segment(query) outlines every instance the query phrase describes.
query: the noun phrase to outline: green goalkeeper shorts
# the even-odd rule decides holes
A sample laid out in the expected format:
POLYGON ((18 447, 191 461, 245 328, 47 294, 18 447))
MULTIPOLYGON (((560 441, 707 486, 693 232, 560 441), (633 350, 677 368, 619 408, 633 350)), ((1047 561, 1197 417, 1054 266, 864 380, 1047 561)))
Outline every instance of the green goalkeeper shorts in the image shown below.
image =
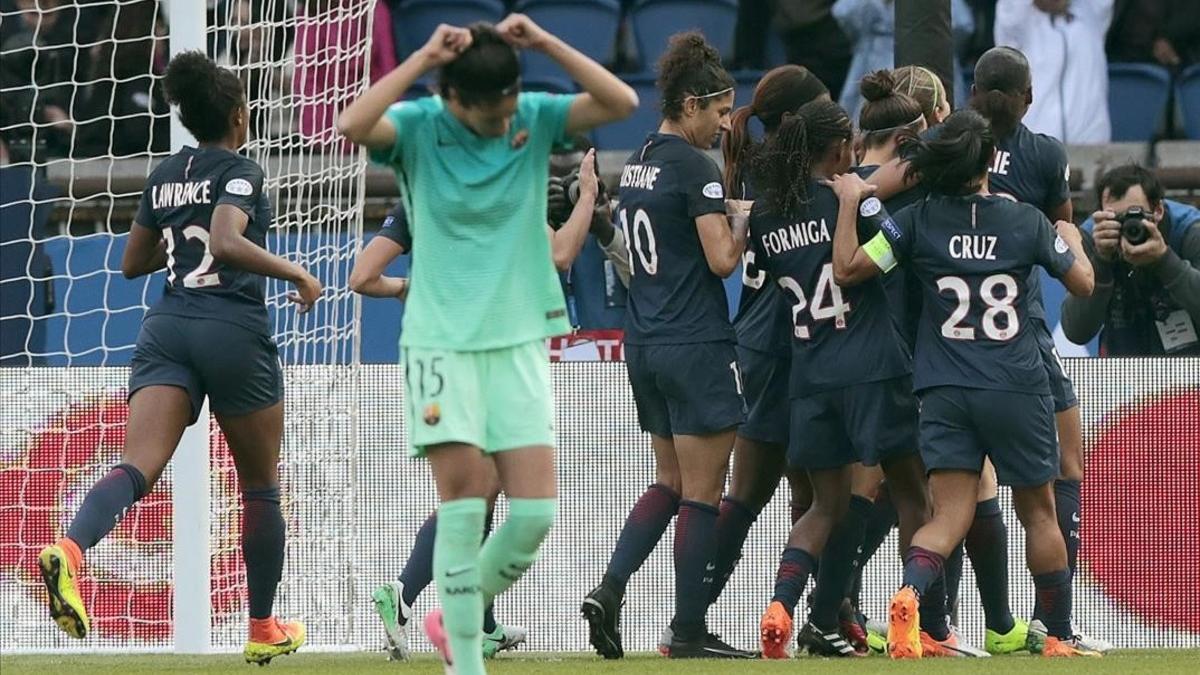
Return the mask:
POLYGON ((554 410, 548 351, 544 340, 536 340, 509 347, 482 351, 462 351, 409 347, 402 349, 411 456, 424 456, 428 447, 450 442, 470 444, 490 453, 532 446, 552 446, 554 439, 554 410))

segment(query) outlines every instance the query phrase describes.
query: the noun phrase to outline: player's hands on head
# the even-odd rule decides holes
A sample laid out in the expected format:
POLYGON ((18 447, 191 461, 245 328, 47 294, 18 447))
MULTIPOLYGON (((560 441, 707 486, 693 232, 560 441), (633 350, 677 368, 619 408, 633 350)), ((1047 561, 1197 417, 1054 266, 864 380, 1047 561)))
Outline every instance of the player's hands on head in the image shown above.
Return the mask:
POLYGON ((1097 257, 1110 263, 1116 259, 1121 250, 1121 223, 1115 220, 1116 214, 1110 211, 1098 211, 1092 214, 1094 225, 1092 232, 1092 237, 1097 257))
POLYGON ((288 300, 298 305, 299 314, 309 312, 320 296, 322 291, 322 284, 316 277, 306 271, 295 281, 296 290, 288 293, 288 300))
POLYGON ((539 50, 544 49, 551 36, 526 15, 518 13, 511 13, 495 26, 496 30, 506 42, 515 48, 539 50))
POLYGON ((1144 220, 1148 237, 1143 243, 1134 245, 1124 238, 1120 239, 1121 256, 1132 266, 1138 267, 1155 263, 1165 255, 1168 248, 1161 232, 1157 224, 1148 220, 1144 220))
POLYGON ((445 24, 440 24, 426 43, 421 49, 421 53, 430 67, 440 67, 454 60, 472 44, 473 39, 469 29, 445 24))
POLYGON ((877 191, 877 186, 868 183, 855 173, 848 172, 840 175, 836 175, 830 180, 822 182, 832 188, 839 199, 856 203, 877 191))

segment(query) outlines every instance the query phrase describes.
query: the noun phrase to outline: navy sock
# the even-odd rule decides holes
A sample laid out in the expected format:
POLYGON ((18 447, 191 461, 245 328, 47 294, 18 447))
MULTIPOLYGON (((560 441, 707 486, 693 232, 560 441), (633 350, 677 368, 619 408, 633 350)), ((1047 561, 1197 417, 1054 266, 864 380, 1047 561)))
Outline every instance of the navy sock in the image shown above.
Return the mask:
POLYGON ((878 550, 892 530, 898 523, 898 516, 890 497, 888 487, 885 482, 881 487, 873 504, 872 511, 865 524, 862 547, 859 555, 856 573, 852 577, 847 592, 847 596, 856 608, 860 606, 860 599, 863 569, 878 550))
POLYGON ((286 528, 280 508, 280 491, 278 487, 243 491, 242 548, 246 568, 250 619, 263 619, 271 617, 277 586, 281 578, 284 557, 286 528))
POLYGON ((698 639, 705 635, 705 620, 715 569, 714 561, 717 547, 716 528, 719 512, 717 508, 708 504, 683 499, 680 503, 674 542, 674 556, 676 612, 672 625, 678 638, 683 642, 698 639))
POLYGON ((931 587, 942 579, 945 561, 941 555, 923 548, 915 546, 911 546, 905 555, 902 585, 913 587, 919 596, 925 596, 931 587))
POLYGON ((1071 572, 1066 568, 1053 572, 1033 576, 1038 602, 1042 609, 1042 620, 1045 624, 1049 635, 1060 638, 1070 638, 1072 634, 1071 618, 1072 604, 1071 572))
POLYGON ((412 549, 399 578, 403 585, 403 601, 411 607, 422 591, 432 582, 433 570, 433 551, 436 534, 437 515, 436 511, 427 517, 417 532, 412 549))
POLYGON ((789 547, 783 552, 777 573, 772 601, 779 601, 791 616, 807 585, 809 577, 816 566, 816 559, 808 552, 799 548, 789 547))
POLYGON ((642 495, 634 505, 625 522, 611 557, 603 580, 617 591, 622 594, 629 579, 641 566, 656 546, 670 521, 680 508, 679 494, 660 484, 652 484, 642 495))
POLYGON ((143 474, 134 466, 127 464, 118 464, 92 486, 71 523, 66 536, 72 540, 84 551, 95 545, 117 525, 132 505, 144 496, 147 485, 143 474))
POLYGON ((710 604, 715 603, 722 593, 742 555, 742 549, 748 533, 758 514, 741 502, 726 496, 721 502, 716 526, 717 540, 718 540, 715 575, 710 595, 710 604))
POLYGON ((949 636, 947 590, 946 578, 944 573, 934 580, 920 597, 920 624, 921 630, 929 634, 936 640, 944 640, 949 636))
POLYGON ((1009 606, 1007 530, 1001 513, 998 497, 977 503, 975 518, 965 540, 966 552, 972 563, 977 579, 977 586, 985 616, 985 624, 988 629, 1004 634, 1012 630, 1014 622, 1009 606))
POLYGON ((946 560, 944 569, 945 579, 946 611, 947 616, 953 616, 956 610, 958 601, 963 567, 965 544, 961 541, 946 560))
POLYGON ((1054 482, 1054 488, 1058 523, 1066 545, 1070 574, 1074 577, 1081 540, 1080 534, 1081 512, 1081 481, 1059 479, 1054 482))
POLYGON ((496 629, 498 624, 494 616, 494 603, 485 607, 483 621, 483 633, 488 634, 494 632, 496 629))
POLYGON ((823 551, 816 584, 812 597, 813 601, 809 620, 823 630, 835 630, 838 625, 838 614, 844 598, 846 586, 855 575, 866 522, 874 508, 873 502, 865 497, 852 495, 846 514, 834 529, 823 551))

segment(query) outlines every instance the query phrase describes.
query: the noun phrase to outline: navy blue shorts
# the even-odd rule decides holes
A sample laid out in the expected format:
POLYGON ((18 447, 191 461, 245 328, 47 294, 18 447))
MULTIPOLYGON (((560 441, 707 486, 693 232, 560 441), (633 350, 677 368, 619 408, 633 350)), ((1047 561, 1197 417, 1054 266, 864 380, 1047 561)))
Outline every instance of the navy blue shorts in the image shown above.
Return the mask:
POLYGON ((956 469, 981 472, 984 456, 991 457, 1000 484, 1021 487, 1039 486, 1052 480, 1059 474, 1059 455, 1051 396, 941 385, 921 392, 920 434, 921 452, 927 471, 956 469))
POLYGON ((271 406, 283 399, 283 378, 276 344, 271 337, 225 321, 159 314, 147 317, 140 329, 131 363, 128 393, 130 397, 142 388, 154 385, 178 386, 186 390, 191 400, 193 424, 198 418, 205 396, 209 397, 212 413, 233 416, 248 414, 271 406))
POLYGON ((626 363, 641 429, 656 436, 670 438, 676 435, 703 435, 727 430, 744 422, 745 410, 734 346, 732 342, 707 342, 688 344, 646 345, 625 345, 626 363))
POLYGON ((789 434, 789 383, 790 357, 739 346, 736 351, 747 409, 746 419, 738 431, 738 436, 755 441, 786 446, 789 434))
POLYGON ((791 468, 809 470, 833 469, 857 462, 873 465, 917 454, 917 404, 912 392, 911 376, 896 378, 835 389, 791 400, 790 439, 787 462, 791 468))
POLYGON ((1034 333, 1037 337, 1038 346, 1048 378, 1055 414, 1080 405, 1072 382, 1066 374, 1061 361, 1057 353, 1053 337, 1047 325, 1043 321, 1035 320, 1034 333))

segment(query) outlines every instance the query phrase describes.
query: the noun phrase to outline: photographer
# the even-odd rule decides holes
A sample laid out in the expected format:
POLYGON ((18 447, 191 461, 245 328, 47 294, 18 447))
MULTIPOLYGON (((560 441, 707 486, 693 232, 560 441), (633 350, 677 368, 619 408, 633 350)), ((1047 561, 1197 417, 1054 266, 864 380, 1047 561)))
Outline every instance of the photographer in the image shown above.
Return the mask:
POLYGON ((1092 297, 1067 296, 1062 308, 1062 324, 1066 337, 1077 344, 1085 344, 1100 331, 1102 356, 1198 355, 1200 348, 1200 209, 1163 198, 1163 187, 1149 170, 1134 164, 1114 168, 1097 180, 1101 207, 1083 226, 1085 247, 1095 267, 1096 287, 1092 297))

